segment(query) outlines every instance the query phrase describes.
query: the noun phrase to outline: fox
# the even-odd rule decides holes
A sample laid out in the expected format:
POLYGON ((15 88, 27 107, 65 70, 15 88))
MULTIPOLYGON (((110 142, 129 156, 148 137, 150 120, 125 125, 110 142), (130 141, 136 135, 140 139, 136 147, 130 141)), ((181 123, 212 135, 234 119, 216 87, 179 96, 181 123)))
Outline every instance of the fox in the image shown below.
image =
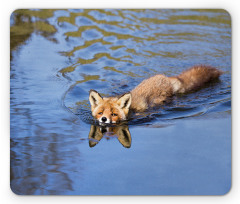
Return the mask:
POLYGON ((223 74, 223 71, 211 66, 207 65, 195 65, 176 76, 168 77, 162 74, 158 74, 144 80, 131 91, 118 96, 108 97, 103 97, 95 90, 91 89, 89 92, 89 100, 91 107, 92 116, 98 121, 100 125, 115 124, 128 119, 129 113, 130 111, 137 112, 143 112, 150 108, 162 105, 172 96, 176 94, 183 94, 191 92, 201 88, 207 83, 211 81, 216 80, 223 74))

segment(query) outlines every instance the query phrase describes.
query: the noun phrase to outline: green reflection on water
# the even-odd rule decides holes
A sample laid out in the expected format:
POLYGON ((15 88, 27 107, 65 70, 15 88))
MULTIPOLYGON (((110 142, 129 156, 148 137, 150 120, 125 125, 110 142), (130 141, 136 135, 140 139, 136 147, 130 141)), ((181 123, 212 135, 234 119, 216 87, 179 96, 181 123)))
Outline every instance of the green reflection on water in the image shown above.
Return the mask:
MULTIPOLYGON (((69 10, 65 10, 69 16, 61 16, 57 17, 57 23, 70 23, 78 28, 74 31, 68 30, 63 34, 67 37, 80 38, 82 43, 82 35, 84 31, 93 30, 98 32, 102 35, 99 38, 91 40, 84 40, 84 44, 75 46, 69 50, 59 52, 63 55, 69 57, 74 57, 76 52, 88 48, 94 44, 99 43, 108 50, 100 53, 95 53, 89 60, 81 57, 75 58, 74 63, 66 67, 60 69, 60 73, 64 74, 75 71, 77 67, 81 65, 94 63, 99 59, 105 57, 110 60, 118 62, 130 63, 137 67, 143 64, 134 62, 134 56, 153 57, 158 56, 174 58, 184 55, 181 51, 173 53, 166 51, 156 52, 145 50, 148 54, 138 53, 134 47, 129 48, 127 45, 116 45, 112 42, 105 40, 105 38, 114 36, 118 40, 129 40, 138 44, 144 44, 145 40, 153 43, 166 44, 177 44, 182 43, 182 40, 193 40, 204 41, 208 40, 209 34, 205 33, 176 31, 176 30, 166 32, 155 30, 149 26, 170 25, 179 24, 208 26, 217 27, 231 27, 231 19, 229 15, 225 10, 219 9, 202 9, 180 10, 158 9, 118 9, 112 10, 96 9, 85 9, 78 12, 72 12, 69 10), (124 47, 126 53, 132 54, 121 57, 114 57, 110 53, 124 47), (76 25, 76 21, 77 17, 83 17, 89 20, 87 25, 76 25), (151 35, 144 35, 146 29, 154 31, 151 35), (107 28, 106 26, 113 26, 121 29, 119 30, 112 30, 111 27, 107 28), (102 14, 105 18, 98 19, 97 13, 102 14), (125 33, 122 28, 130 30, 135 32, 125 33), (141 17, 140 13, 146 13, 148 17, 141 17), (138 31, 142 35, 135 35, 138 31), (104 45, 112 45, 110 48, 104 45), (179 12, 185 13, 180 16, 179 12), (169 43, 166 39, 171 40, 169 43), (117 19, 111 17, 118 17, 117 19)), ((55 26, 48 22, 48 18, 53 17, 55 11, 60 11, 55 9, 42 9, 36 10, 24 9, 20 9, 13 12, 15 20, 10 30, 11 42, 11 50, 20 44, 24 43, 30 36, 32 32, 37 32, 45 38, 54 42, 58 41, 51 36, 58 31, 55 26)), ((119 71, 111 66, 105 66, 105 69, 134 77, 134 73, 119 71)), ((222 38, 230 38, 230 36, 223 35, 222 38)))
POLYGON ((102 68, 106 69, 104 70, 109 70, 113 72, 116 72, 121 74, 126 75, 133 77, 141 77, 139 75, 134 73, 130 71, 129 72, 125 72, 118 70, 117 69, 113 67, 106 66, 102 68))
POLYGON ((11 17, 14 18, 14 23, 10 28, 10 49, 12 50, 16 48, 19 45, 25 42, 30 36, 34 31, 38 32, 43 36, 46 38, 55 42, 56 40, 50 38, 48 37, 57 32, 57 29, 52 25, 45 20, 43 20, 53 16, 53 14, 54 10, 49 9, 45 10, 37 10, 19 9, 21 10, 16 10, 13 12, 11 17), (32 17, 36 17, 34 22, 32 17))
POLYGON ((119 39, 129 39, 131 38, 137 40, 142 39, 144 38, 134 36, 129 34, 122 34, 114 32, 110 32, 100 28, 98 26, 94 25, 87 25, 79 27, 78 31, 69 32, 65 33, 66 36, 71 37, 82 37, 82 33, 85 31, 89 30, 94 29, 98 31, 104 36, 106 37, 111 36, 115 36, 119 39))
POLYGON ((14 13, 16 14, 30 16, 39 18, 44 19, 46 19, 52 17, 54 15, 54 11, 56 11, 56 9, 39 9, 35 10, 27 9, 18 9, 20 10, 15 10, 14 13))
POLYGON ((117 58, 113 57, 108 53, 98 53, 96 54, 95 54, 93 58, 89 59, 85 59, 79 58, 78 59, 77 63, 72 66, 69 66, 65 68, 60 70, 59 72, 63 74, 74 71, 76 68, 78 66, 86 64, 91 64, 96 61, 100 59, 101 58, 106 57, 107 59, 121 62, 126 62, 131 63, 135 66, 139 66, 141 64, 135 63, 133 62, 135 61, 130 60, 126 60, 122 58, 133 58, 130 55, 124 56, 120 58, 117 58))
POLYGON ((113 43, 105 41, 104 42, 103 38, 99 38, 101 39, 96 39, 88 41, 86 41, 83 43, 85 44, 80 46, 74 47, 74 49, 68 52, 61 52, 63 55, 68 56, 73 56, 76 51, 86 48, 96 43, 101 43, 103 45, 108 45, 113 43))

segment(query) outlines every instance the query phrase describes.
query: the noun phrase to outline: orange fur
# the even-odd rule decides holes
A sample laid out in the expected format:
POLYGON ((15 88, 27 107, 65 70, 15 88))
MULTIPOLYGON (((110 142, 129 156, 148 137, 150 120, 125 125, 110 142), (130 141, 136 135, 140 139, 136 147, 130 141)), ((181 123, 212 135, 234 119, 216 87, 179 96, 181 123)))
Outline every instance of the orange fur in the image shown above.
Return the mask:
POLYGON ((120 97, 115 97, 103 98, 99 93, 94 90, 90 90, 89 101, 90 101, 92 114, 96 120, 97 119, 100 123, 116 123, 118 122, 126 119, 129 111, 129 109, 131 102, 131 94, 129 93, 125 94, 120 97))
POLYGON ((102 98, 99 93, 93 90, 90 91, 89 99, 91 104, 92 116, 102 123, 116 123, 126 119, 128 115, 129 109, 138 112, 142 112, 151 107, 163 104, 168 98, 174 94, 181 93, 186 93, 197 89, 201 87, 206 83, 218 78, 223 72, 215 68, 210 66, 201 65, 199 66, 195 66, 181 73, 179 76, 169 77, 159 74, 144 80, 136 87, 129 93, 125 94, 120 97, 116 97, 102 98), (101 121, 105 118, 108 119, 105 121, 101 121))
POLYGON ((179 75, 177 77, 173 77, 170 79, 174 78, 180 81, 181 85, 179 89, 178 88, 177 93, 186 93, 200 88, 206 83, 211 81, 212 80, 219 78, 220 75, 224 73, 223 72, 213 67, 204 65, 199 65, 201 66, 195 66, 183 72, 179 75))

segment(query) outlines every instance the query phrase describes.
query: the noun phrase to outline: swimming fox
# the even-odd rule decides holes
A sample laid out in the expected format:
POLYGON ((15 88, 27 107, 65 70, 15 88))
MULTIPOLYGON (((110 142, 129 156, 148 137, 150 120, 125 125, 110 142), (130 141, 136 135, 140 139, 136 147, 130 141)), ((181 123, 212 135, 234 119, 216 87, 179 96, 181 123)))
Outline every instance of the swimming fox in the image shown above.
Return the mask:
POLYGON ((89 95, 89 99, 91 106, 92 116, 100 122, 100 124, 106 124, 117 123, 127 119, 130 110, 137 112, 143 112, 149 108, 161 105, 170 97, 175 94, 182 93, 186 93, 200 88, 206 83, 219 78, 219 77, 223 72, 213 67, 204 65, 200 65, 198 66, 194 66, 177 76, 169 77, 159 74, 144 80, 137 86, 131 91, 120 96, 103 98, 98 92, 94 90, 90 90, 89 95))

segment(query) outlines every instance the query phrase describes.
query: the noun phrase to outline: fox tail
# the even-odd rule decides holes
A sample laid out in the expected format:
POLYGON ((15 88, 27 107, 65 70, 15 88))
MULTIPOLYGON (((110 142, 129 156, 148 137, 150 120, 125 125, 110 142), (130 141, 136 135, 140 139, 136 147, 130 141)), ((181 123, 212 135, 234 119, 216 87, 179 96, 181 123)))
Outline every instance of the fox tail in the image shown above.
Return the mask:
POLYGON ((176 93, 184 93, 188 92, 193 91, 202 87, 205 83, 218 79, 223 72, 213 67, 204 65, 198 65, 200 66, 195 66, 183 72, 179 75, 178 76, 170 77, 170 81, 173 87, 173 92, 176 93))

